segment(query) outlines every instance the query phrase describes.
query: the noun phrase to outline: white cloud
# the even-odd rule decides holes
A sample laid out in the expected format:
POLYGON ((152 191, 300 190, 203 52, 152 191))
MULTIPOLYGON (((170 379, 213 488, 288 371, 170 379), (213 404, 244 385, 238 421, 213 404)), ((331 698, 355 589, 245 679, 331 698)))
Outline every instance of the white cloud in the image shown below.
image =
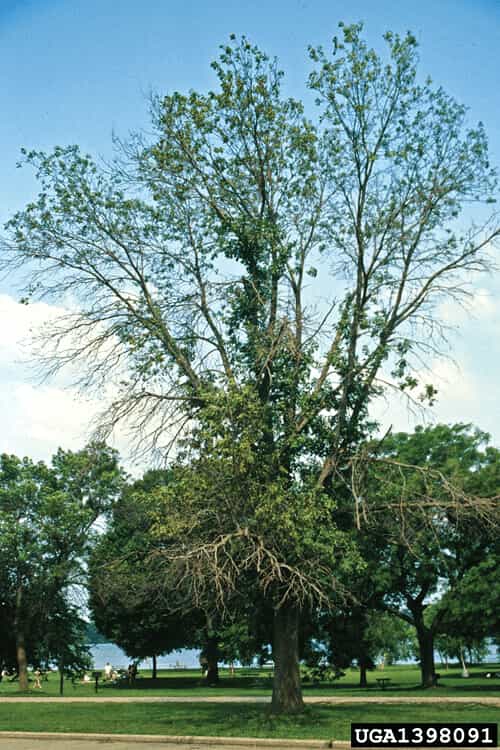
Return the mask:
POLYGON ((86 404, 78 401, 75 394, 68 390, 47 386, 35 386, 29 383, 3 382, 0 406, 3 417, 3 423, 0 438, 1 451, 23 455, 30 455, 35 458, 46 459, 60 446, 75 449, 82 447, 89 438, 91 418, 95 412, 95 405, 91 403, 86 404))
MULTIPOLYGON (((59 378, 47 384, 34 384, 33 373, 29 364, 29 339, 39 326, 53 321, 68 309, 44 303, 21 304, 9 295, 0 294, 0 412, 2 419, 0 434, 0 452, 28 455, 37 460, 47 460, 60 447, 76 450, 82 447, 90 438, 97 413, 102 410, 104 403, 96 398, 85 398, 59 378)), ((118 429, 114 443, 124 457, 130 452, 130 446, 124 433, 118 429)))
POLYGON ((490 433, 495 444, 500 445, 500 404, 498 382, 498 371, 500 367, 500 289, 497 278, 493 277, 484 282, 483 286, 473 291, 464 307, 450 300, 442 303, 437 311, 440 319, 444 324, 454 329, 449 333, 448 340, 450 359, 436 358, 430 361, 428 370, 417 373, 423 383, 431 383, 439 390, 435 405, 421 410, 411 410, 404 399, 396 394, 388 394, 387 400, 380 399, 374 406, 373 413, 385 430, 391 424, 395 430, 412 430, 416 424, 442 422, 470 422, 490 433))
POLYGON ((467 324, 471 324, 479 322, 485 323, 497 320, 500 316, 500 302, 493 292, 486 288, 478 288, 472 292, 469 297, 464 298, 464 304, 462 305, 452 300, 445 301, 439 306, 438 317, 445 323, 452 326, 467 324))
MULTIPOLYGON (((31 333, 38 325, 52 321, 66 309, 45 303, 20 304, 11 296, 0 293, 0 412, 2 419, 0 434, 0 450, 47 460, 59 446, 75 449, 83 446, 90 436, 93 418, 104 406, 97 398, 85 399, 60 378, 44 385, 34 385, 33 375, 26 363, 29 351, 28 340, 31 333)), ((446 303, 441 306, 442 319, 451 325, 460 325, 459 334, 450 339, 453 356, 458 366, 447 360, 436 360, 430 363, 430 371, 421 374, 423 382, 432 382, 439 390, 437 404, 424 412, 409 412, 405 401, 393 394, 385 402, 380 400, 372 411, 385 428, 392 424, 395 430, 411 430, 416 424, 424 422, 471 422, 491 433, 495 443, 500 444, 500 411, 498 395, 497 373, 500 360, 500 338, 497 331, 500 318, 500 302, 486 289, 480 289, 470 299, 472 317, 458 306, 446 303)), ((124 430, 117 430, 115 443, 124 457, 130 452, 130 446, 124 430)))
POLYGON ((31 334, 38 326, 51 321, 63 313, 65 309, 42 302, 31 303, 27 305, 21 304, 8 295, 0 293, 0 361, 4 364, 15 364, 26 358, 28 340, 31 334))
POLYGON ((430 365, 429 369, 416 374, 422 384, 432 383, 438 392, 436 402, 432 407, 409 404, 408 400, 394 391, 388 392, 386 399, 380 399, 373 405, 372 414, 380 422, 383 432, 391 426, 394 431, 412 431, 417 424, 452 423, 470 423, 490 433, 495 444, 500 445, 499 409, 496 382, 496 372, 481 366, 481 362, 466 361, 461 365, 447 359, 437 359, 430 365))

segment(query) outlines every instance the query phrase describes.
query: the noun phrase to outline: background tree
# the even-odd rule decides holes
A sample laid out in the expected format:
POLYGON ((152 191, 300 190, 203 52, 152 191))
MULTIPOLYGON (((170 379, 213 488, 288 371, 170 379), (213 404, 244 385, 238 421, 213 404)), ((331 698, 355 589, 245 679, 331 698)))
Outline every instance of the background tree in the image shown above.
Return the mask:
POLYGON ((143 478, 124 488, 111 513, 106 530, 101 536, 91 555, 89 575, 89 603, 97 628, 112 642, 117 644, 130 658, 139 659, 153 657, 153 678, 156 678, 156 656, 192 645, 194 630, 199 623, 199 618, 193 622, 172 613, 173 605, 169 608, 166 596, 160 595, 160 589, 155 582, 160 574, 162 581, 164 576, 151 556, 152 549, 151 520, 156 508, 152 490, 168 483, 169 473, 164 471, 149 471, 143 478))
POLYGON ((500 560, 498 554, 490 553, 484 560, 465 572, 463 576, 452 589, 448 590, 436 605, 441 633, 463 639, 467 643, 480 641, 485 638, 499 639, 500 633, 500 584, 498 573, 500 560))
POLYGON ((399 433, 388 437, 379 449, 380 464, 371 464, 374 474, 365 487, 368 497, 365 502, 372 507, 366 532, 366 541, 376 560, 377 571, 373 578, 383 599, 384 606, 416 628, 423 685, 430 687, 434 682, 434 636, 444 630, 448 600, 453 601, 477 565, 485 564, 497 545, 497 534, 500 452, 487 444, 490 436, 468 425, 456 424, 415 429, 413 434, 399 433), (444 590, 443 606, 428 608, 444 590))
POLYGON ((465 636, 443 635, 437 635, 435 639, 435 647, 447 670, 449 659, 456 659, 460 664, 462 668, 462 677, 469 677, 466 660, 471 663, 474 661, 481 662, 488 651, 487 645, 484 639, 477 639, 470 635, 465 636))
MULTIPOLYGON (((201 657, 206 668, 206 679, 210 685, 218 682, 218 662, 222 659, 233 661, 241 658, 250 660, 258 649, 256 636, 249 631, 249 624, 253 619, 251 605, 247 598, 242 612, 243 595, 230 609, 223 621, 218 614, 215 599, 204 598, 204 606, 193 597, 189 606, 180 598, 177 587, 169 587, 164 562, 160 557, 163 542, 154 532, 155 520, 162 510, 162 493, 170 484, 176 497, 175 474, 171 471, 147 471, 143 478, 125 487, 119 500, 115 503, 107 528, 92 553, 90 568, 90 606, 98 629, 133 658, 153 657, 155 666, 156 656, 186 647, 201 649, 201 657)), ((182 529, 178 529, 180 543, 184 543, 182 529)), ((157 676, 153 665, 153 677, 157 676)))
MULTIPOLYGON (((126 417, 143 445, 154 446, 162 455, 194 430, 192 454, 213 478, 212 450, 227 451, 230 440, 237 440, 243 463, 234 468, 232 500, 220 501, 221 476, 206 508, 187 482, 175 516, 194 520, 182 562, 178 545, 167 545, 166 568, 170 572, 172 559, 199 581, 203 562, 208 587, 220 580, 219 599, 232 595, 235 581, 250 570, 275 617, 273 710, 302 710, 298 661, 298 632, 304 607, 330 598, 342 560, 353 566, 345 537, 331 519, 334 501, 327 488, 335 476, 343 480, 365 432, 369 404, 382 387, 381 368, 392 370, 398 387, 424 397, 434 395, 433 385, 416 383, 410 363, 433 351, 439 324, 434 311, 441 300, 460 297, 463 278, 488 267, 488 246, 499 230, 494 223, 468 230, 457 224, 464 206, 489 199, 495 185, 482 126, 468 127, 465 109, 429 82, 417 82, 415 37, 386 34, 387 56, 380 57, 363 42, 360 25, 344 27, 330 57, 320 49, 310 51, 315 68, 309 81, 320 107, 316 125, 304 118, 302 103, 283 97, 279 67, 245 39, 224 46, 214 67, 219 87, 207 93, 174 93, 157 100, 153 109, 154 141, 138 137, 123 145, 121 160, 103 170, 75 147, 56 148, 52 154, 26 153, 42 185, 39 197, 10 221, 3 254, 8 268, 28 271, 27 299, 38 295, 61 303, 69 295, 78 305, 42 334, 41 363, 50 373, 67 364, 77 366, 83 386, 115 386, 117 394, 100 424, 106 431, 126 417), (243 499, 234 484, 245 476, 248 494, 243 499)), ((166 522, 163 536, 174 539, 166 522)), ((232 475, 226 459, 223 475, 232 475)))
POLYGON ((382 668, 388 663, 413 656, 414 652, 414 631, 410 626, 391 614, 360 606, 344 610, 326 620, 324 633, 325 641, 328 645, 328 661, 338 669, 344 669, 353 665, 357 667, 360 675, 359 686, 364 688, 368 686, 367 672, 374 669, 378 661, 382 668))
POLYGON ((92 658, 89 645, 86 638, 86 624, 81 615, 81 607, 67 599, 65 592, 61 592, 51 600, 46 612, 35 624, 39 626, 37 633, 34 629, 30 630, 30 644, 27 651, 30 655, 30 661, 33 665, 43 669, 50 669, 56 662, 59 670, 59 693, 63 696, 65 676, 73 679, 77 676, 82 676, 84 672, 92 667, 92 658))
MULTIPOLYGON (((71 605, 71 595, 75 596, 74 587, 83 582, 84 560, 93 536, 92 527, 97 518, 109 507, 117 493, 121 479, 115 452, 100 444, 93 444, 76 453, 59 450, 53 458, 51 466, 3 454, 0 458, 0 533, 2 540, 0 555, 3 612, 7 613, 15 642, 20 690, 28 689, 27 664, 43 652, 45 661, 51 658, 58 660, 62 653, 57 637, 51 637, 75 610, 71 605)), ((72 633, 79 638, 77 630, 65 625, 63 629, 68 639, 72 633)))

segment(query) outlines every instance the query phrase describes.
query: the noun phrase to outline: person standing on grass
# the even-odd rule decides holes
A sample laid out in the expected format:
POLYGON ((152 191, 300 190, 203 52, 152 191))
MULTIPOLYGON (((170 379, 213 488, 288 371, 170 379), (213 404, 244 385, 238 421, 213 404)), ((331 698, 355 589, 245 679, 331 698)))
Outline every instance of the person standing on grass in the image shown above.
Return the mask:
POLYGON ((39 668, 37 668, 34 673, 34 686, 33 686, 36 690, 36 688, 40 689, 42 688, 41 681, 41 672, 39 668))
POLYGON ((108 660, 105 665, 104 671, 106 680, 110 680, 112 676, 112 666, 108 660))

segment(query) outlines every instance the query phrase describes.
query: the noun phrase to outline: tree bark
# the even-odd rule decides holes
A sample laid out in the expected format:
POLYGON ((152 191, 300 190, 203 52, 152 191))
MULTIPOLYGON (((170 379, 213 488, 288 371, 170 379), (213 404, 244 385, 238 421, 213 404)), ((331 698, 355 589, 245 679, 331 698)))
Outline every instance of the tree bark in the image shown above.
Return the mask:
POLYGON ((359 686, 362 687, 367 687, 367 668, 366 664, 362 661, 360 661, 359 665, 360 673, 360 677, 359 686))
POLYGON ((29 684, 27 666, 27 658, 26 654, 24 633, 18 628, 16 634, 16 652, 18 668, 19 690, 22 691, 27 691, 29 688, 29 684))
POLYGON ((22 585, 19 585, 16 592, 16 608, 14 621, 16 645, 16 655, 18 667, 19 691, 27 691, 29 688, 29 684, 27 666, 27 659, 25 643, 25 634, 22 621, 23 593, 22 585))
POLYGON ((61 655, 59 662, 59 692, 60 696, 63 696, 64 690, 64 659, 61 655))
POLYGON ((274 618, 273 649, 273 655, 275 666, 272 699, 272 713, 298 713, 304 709, 301 687, 299 664, 299 631, 300 613, 298 609, 291 605, 286 604, 275 611, 274 618))
POLYGON ((416 621, 417 637, 419 645, 420 663, 422 687, 428 688, 435 686, 434 642, 434 635, 431 629, 425 626, 423 619, 416 621))
POLYGON ((152 679, 156 679, 157 677, 157 658, 156 654, 153 654, 152 659, 152 679))
POLYGON ((218 653, 217 638, 209 637, 206 646, 205 653, 207 661, 207 670, 206 681, 208 685, 216 685, 219 681, 218 658, 218 653))
POLYGON ((462 668, 462 677, 467 678, 469 677, 469 673, 465 662, 464 655, 462 647, 460 647, 459 650, 459 655, 460 661, 462 668))

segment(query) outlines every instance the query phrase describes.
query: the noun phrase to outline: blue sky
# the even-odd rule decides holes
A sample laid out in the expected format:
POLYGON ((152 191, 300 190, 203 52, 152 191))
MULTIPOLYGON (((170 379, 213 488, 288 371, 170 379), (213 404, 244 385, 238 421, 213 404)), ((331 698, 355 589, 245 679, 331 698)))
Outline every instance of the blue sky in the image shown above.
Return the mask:
MULTIPOLYGON (((420 43, 421 70, 470 108, 471 121, 483 120, 489 135, 492 162, 500 166, 500 110, 498 86, 500 66, 500 0, 422 0, 417 3, 406 0, 337 0, 257 0, 253 2, 145 0, 0 0, 0 222, 31 199, 36 188, 28 171, 15 169, 21 146, 48 149, 57 144, 78 143, 93 154, 109 154, 112 130, 120 135, 147 126, 147 93, 209 87, 214 79, 208 63, 231 32, 243 33, 271 54, 277 55, 286 73, 287 92, 301 97, 308 69, 307 44, 328 44, 340 20, 348 22, 363 20, 370 43, 381 49, 380 37, 385 30, 414 31, 420 43)), ((0 449, 44 457, 62 442, 69 447, 82 443, 87 413, 97 405, 73 402, 73 395, 55 384, 35 388, 24 368, 16 364, 20 354, 18 340, 37 319, 52 313, 47 308, 21 309, 11 283, 0 283, 0 404, 6 425, 0 440, 0 449)), ((500 443, 500 414, 496 382, 500 359, 500 271, 496 277, 478 279, 472 319, 451 308, 442 312, 461 329, 450 345, 460 370, 448 363, 430 363, 443 381, 441 401, 427 419, 473 421, 493 433, 496 444, 500 443)), ((380 411, 383 419, 405 429, 412 426, 401 405, 391 404, 380 411)))

